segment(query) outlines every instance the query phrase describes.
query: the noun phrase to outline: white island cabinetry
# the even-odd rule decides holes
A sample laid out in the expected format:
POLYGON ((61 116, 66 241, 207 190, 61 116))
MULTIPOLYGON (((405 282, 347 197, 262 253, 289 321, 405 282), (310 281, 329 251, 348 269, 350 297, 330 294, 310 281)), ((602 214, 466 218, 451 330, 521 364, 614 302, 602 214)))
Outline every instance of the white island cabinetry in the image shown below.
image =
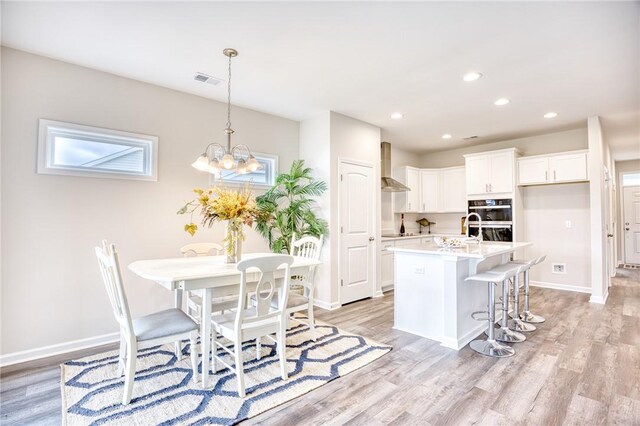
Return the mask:
MULTIPOLYGON (((464 281, 468 276, 507 262, 511 253, 520 248, 531 244, 523 242, 483 242, 479 244, 471 244, 455 249, 441 249, 432 242, 389 248, 394 254, 395 267, 394 290, 394 328, 438 341, 444 346, 457 350, 462 348, 486 329, 486 322, 479 322, 472 319, 471 314, 475 311, 487 311, 487 286, 480 283, 464 281)), ((495 290, 500 294, 500 287, 495 290)))

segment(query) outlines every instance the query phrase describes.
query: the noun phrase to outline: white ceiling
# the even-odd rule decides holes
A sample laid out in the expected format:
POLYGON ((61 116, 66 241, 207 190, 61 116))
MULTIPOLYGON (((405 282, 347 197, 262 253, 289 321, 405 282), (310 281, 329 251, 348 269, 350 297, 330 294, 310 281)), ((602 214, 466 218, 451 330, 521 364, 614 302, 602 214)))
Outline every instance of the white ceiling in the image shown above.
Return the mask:
POLYGON ((606 136, 618 158, 640 157, 640 6, 638 2, 542 2, 408 3, 356 2, 352 3, 232 2, 112 2, 108 3, 2 2, 2 41, 4 45, 219 100, 225 101, 226 86, 215 87, 192 80, 197 70, 226 80, 226 58, 220 53, 224 47, 235 47, 240 53, 233 66, 233 103, 300 121, 324 110, 332 110, 382 127, 384 138, 401 148, 424 152, 584 126, 588 116, 602 115, 606 136), (485 75, 475 83, 463 83, 461 76, 472 69, 485 75), (512 103, 499 109, 492 104, 498 97, 510 97, 512 103), (398 110, 406 116, 401 120, 392 120, 389 115, 398 110), (560 113, 552 120, 541 117, 548 110, 560 113), (462 142, 462 138, 478 134, 476 142, 462 142), (445 132, 454 135, 449 141, 440 139, 445 132))

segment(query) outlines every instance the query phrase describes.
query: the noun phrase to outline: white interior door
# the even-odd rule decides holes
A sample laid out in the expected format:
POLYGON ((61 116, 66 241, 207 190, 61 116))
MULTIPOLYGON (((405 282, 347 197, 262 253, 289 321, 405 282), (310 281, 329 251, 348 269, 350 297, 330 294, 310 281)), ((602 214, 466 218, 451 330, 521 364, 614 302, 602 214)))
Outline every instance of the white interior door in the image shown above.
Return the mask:
POLYGON ((624 239, 625 255, 625 263, 636 264, 640 264, 640 186, 628 186, 623 188, 624 221, 623 224, 624 239))
POLYGON ((340 302, 343 304, 373 296, 374 287, 375 255, 375 216, 376 206, 375 191, 380 189, 374 184, 374 170, 372 166, 357 164, 341 160, 340 167, 341 180, 340 185, 340 231, 340 302))

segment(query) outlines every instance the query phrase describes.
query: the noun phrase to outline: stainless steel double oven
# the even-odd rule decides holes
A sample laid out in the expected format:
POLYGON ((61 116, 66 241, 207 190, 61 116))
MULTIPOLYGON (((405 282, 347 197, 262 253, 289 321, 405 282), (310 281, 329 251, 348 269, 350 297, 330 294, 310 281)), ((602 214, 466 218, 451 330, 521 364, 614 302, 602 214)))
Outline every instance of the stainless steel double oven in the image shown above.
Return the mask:
MULTIPOLYGON (((484 199, 482 200, 468 200, 468 213, 476 213, 482 218, 482 232, 484 241, 504 241, 513 242, 513 212, 512 199, 484 199)), ((478 235, 479 226, 478 221, 473 221, 469 220, 469 235, 478 235)))

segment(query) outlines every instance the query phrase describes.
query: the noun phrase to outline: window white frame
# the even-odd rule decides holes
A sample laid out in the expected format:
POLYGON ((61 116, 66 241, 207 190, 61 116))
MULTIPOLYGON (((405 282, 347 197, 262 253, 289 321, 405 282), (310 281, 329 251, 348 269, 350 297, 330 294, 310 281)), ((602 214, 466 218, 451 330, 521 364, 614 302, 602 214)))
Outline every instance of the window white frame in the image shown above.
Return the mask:
MULTIPOLYGON (((256 152, 251 152, 261 164, 266 162, 267 166, 265 169, 267 176, 267 183, 259 183, 251 182, 251 187, 257 189, 261 189, 265 190, 271 188, 275 183, 275 179, 279 169, 279 157, 275 155, 256 152)), ((228 186, 243 186, 247 181, 224 178, 217 178, 213 175, 210 175, 209 181, 210 185, 221 184, 228 186)), ((244 175, 236 175, 240 177, 244 175)))
POLYGON ((44 119, 39 119, 38 155, 37 162, 37 173, 42 174, 63 175, 100 178, 131 179, 136 180, 157 181, 158 157, 158 138, 155 136, 121 131, 44 119), (133 147, 139 147, 143 149, 143 172, 128 172, 120 170, 112 170, 55 164, 54 160, 55 148, 55 137, 65 136, 77 139, 84 139, 90 141, 133 147))

